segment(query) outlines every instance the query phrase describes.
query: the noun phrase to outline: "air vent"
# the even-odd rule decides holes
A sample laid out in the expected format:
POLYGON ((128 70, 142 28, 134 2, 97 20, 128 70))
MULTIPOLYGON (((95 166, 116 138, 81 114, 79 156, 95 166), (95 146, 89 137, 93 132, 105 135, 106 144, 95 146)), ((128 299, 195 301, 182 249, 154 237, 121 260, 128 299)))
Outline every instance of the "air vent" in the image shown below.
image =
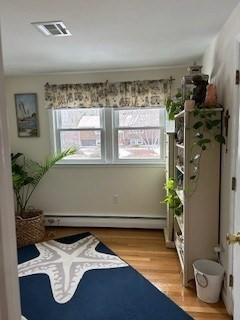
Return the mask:
POLYGON ((71 35, 70 31, 66 28, 65 24, 61 21, 52 21, 48 22, 36 22, 32 23, 35 27, 45 35, 48 36, 60 37, 63 36, 71 36, 71 35))

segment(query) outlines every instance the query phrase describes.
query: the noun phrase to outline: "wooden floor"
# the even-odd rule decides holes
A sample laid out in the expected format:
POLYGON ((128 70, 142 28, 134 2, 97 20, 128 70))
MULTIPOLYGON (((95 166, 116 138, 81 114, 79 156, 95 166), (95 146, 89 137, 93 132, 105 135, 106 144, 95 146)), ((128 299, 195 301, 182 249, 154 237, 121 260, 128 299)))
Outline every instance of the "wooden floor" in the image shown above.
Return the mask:
POLYGON ((197 297, 194 290, 183 288, 181 284, 181 280, 180 265, 175 250, 165 248, 163 232, 159 230, 146 230, 124 229, 96 228, 65 228, 53 227, 48 229, 46 239, 56 238, 85 231, 88 231, 94 234, 105 244, 137 270, 153 284, 168 296, 192 316, 195 320, 204 320, 208 319, 221 320, 232 319, 226 312, 225 308, 222 302, 212 305, 201 302, 197 297))

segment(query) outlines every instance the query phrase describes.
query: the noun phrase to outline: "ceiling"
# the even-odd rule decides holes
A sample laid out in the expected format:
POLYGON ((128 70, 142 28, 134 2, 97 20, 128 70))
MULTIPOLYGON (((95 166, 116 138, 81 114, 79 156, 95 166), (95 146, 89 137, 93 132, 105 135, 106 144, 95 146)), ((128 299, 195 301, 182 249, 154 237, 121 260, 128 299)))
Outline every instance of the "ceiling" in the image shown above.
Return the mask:
POLYGON ((117 0, 8 0, 0 0, 0 17, 2 25, 2 36, 5 72, 11 75, 41 73, 107 70, 115 69, 146 68, 179 65, 185 65, 200 57, 208 45, 217 33, 240 0, 117 0), (29 23, 37 21, 59 20, 63 20, 72 33, 73 37, 45 37, 29 23))

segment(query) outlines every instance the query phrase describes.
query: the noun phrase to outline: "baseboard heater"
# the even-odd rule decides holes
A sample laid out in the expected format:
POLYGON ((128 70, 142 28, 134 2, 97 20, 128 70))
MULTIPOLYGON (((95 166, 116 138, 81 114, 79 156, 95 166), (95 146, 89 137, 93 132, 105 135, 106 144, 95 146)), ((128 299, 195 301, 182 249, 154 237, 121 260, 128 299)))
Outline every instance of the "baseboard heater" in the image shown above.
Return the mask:
POLYGON ((45 224, 48 226, 55 226, 78 227, 101 227, 124 228, 135 228, 158 229, 164 229, 166 225, 166 217, 159 217, 127 216, 119 216, 89 215, 77 215, 57 214, 45 213, 45 224))

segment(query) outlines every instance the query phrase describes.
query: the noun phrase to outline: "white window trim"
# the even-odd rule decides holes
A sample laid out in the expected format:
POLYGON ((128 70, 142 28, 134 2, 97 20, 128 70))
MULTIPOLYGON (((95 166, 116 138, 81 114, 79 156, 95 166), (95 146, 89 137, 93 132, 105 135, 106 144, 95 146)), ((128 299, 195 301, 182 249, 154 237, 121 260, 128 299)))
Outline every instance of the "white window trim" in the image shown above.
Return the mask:
MULTIPOLYGON (((157 159, 146 159, 148 158, 142 159, 120 159, 118 153, 118 131, 121 130, 132 130, 153 129, 157 129, 161 131, 162 127, 157 126, 155 127, 151 126, 141 127, 120 127, 122 126, 117 127, 116 124, 116 118, 112 116, 113 119, 112 124, 112 128, 114 143, 112 150, 114 151, 113 158, 113 162, 117 164, 126 164, 124 163, 131 164, 144 164, 148 165, 153 164, 165 164, 165 158, 166 160, 165 153, 165 139, 160 140, 160 151, 162 151, 162 155, 161 158, 157 159)), ((121 110, 125 110, 128 108, 119 108, 117 109, 113 109, 112 114, 116 111, 121 110)), ((148 109, 154 109, 154 107, 148 107, 148 109)), ((137 109, 139 108, 134 108, 137 109)))
POLYGON ((96 128, 92 128, 70 129, 58 129, 57 126, 57 118, 55 114, 54 113, 54 109, 50 110, 49 111, 50 128, 51 138, 51 147, 52 153, 55 153, 59 151, 60 147, 60 132, 63 131, 100 131, 101 133, 101 159, 82 160, 74 159, 63 159, 59 161, 58 161, 56 165, 78 165, 101 164, 105 164, 106 155, 105 154, 105 150, 106 150, 105 146, 106 136, 105 138, 106 133, 105 126, 105 121, 104 112, 101 112, 101 121, 102 127, 96 128))
MULTIPOLYGON (((78 165, 83 166, 98 166, 102 167, 107 166, 137 166, 142 167, 147 166, 160 167, 164 167, 166 162, 165 149, 165 140, 160 141, 161 144, 160 149, 163 153, 162 157, 159 159, 118 159, 118 138, 117 134, 118 130, 124 129, 129 130, 138 128, 125 127, 127 128, 116 128, 113 115, 114 109, 110 108, 105 108, 103 112, 101 112, 102 119, 102 128, 85 128, 80 130, 101 130, 101 160, 95 159, 86 160, 70 159, 64 159, 57 162, 56 166, 74 166, 74 167, 78 165)), ((56 117, 54 113, 54 108, 49 111, 50 135, 51 149, 52 153, 58 152, 60 144, 59 141, 59 136, 55 133, 58 131, 57 126, 57 121, 56 117)), ((144 127, 138 129, 159 129, 159 127, 144 127)), ((73 129, 73 131, 81 131, 79 130, 73 129)), ((64 132, 64 129, 59 130, 64 132)), ((68 132, 72 129, 67 129, 68 132)))

